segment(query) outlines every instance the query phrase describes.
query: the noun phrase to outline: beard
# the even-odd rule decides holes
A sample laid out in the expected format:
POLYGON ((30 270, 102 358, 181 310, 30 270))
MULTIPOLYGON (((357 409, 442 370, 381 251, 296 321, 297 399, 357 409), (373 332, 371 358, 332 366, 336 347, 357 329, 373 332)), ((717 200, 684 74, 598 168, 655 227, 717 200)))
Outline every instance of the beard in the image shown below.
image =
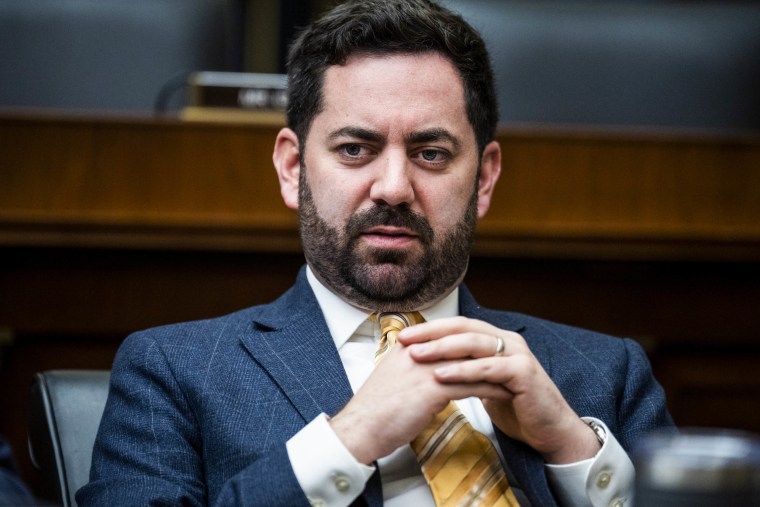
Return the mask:
POLYGON ((467 267, 477 219, 477 186, 474 187, 461 221, 438 238, 427 219, 404 204, 396 206, 380 204, 352 215, 342 230, 329 224, 320 217, 305 175, 305 168, 302 164, 299 189, 299 213, 300 231, 305 257, 317 277, 334 292, 355 306, 376 311, 411 311, 425 308, 447 295, 463 278, 467 267), (362 246, 360 242, 362 231, 381 224, 406 228, 417 234, 421 249, 408 250, 388 249, 362 246))

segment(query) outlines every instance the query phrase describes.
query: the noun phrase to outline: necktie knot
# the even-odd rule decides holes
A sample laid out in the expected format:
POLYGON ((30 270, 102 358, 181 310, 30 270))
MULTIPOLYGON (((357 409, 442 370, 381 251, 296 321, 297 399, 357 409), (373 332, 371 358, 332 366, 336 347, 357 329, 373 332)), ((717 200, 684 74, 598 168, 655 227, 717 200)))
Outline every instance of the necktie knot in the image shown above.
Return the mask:
POLYGON ((424 318, 420 313, 416 312, 379 312, 373 315, 380 325, 381 332, 381 336, 378 348, 375 354, 375 362, 378 364, 386 352, 396 343, 398 334, 402 329, 424 322, 424 318))

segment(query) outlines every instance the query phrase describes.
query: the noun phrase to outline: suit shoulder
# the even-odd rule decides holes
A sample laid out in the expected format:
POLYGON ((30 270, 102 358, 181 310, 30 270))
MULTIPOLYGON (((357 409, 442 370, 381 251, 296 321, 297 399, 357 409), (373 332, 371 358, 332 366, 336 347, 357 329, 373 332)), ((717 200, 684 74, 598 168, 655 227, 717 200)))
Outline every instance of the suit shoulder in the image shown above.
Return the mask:
POLYGON ((178 322, 162 325, 138 331, 135 334, 149 334, 155 336, 170 336, 179 334, 184 335, 202 333, 212 330, 227 328, 231 326, 236 326, 242 323, 250 322, 259 307, 255 306, 222 315, 208 318, 178 322))
POLYGON ((240 338, 252 332, 257 332, 270 325, 277 325, 292 319, 294 313, 311 310, 316 304, 313 294, 309 296, 308 285, 304 275, 299 274, 298 282, 273 302, 250 307, 217 317, 169 324, 138 331, 128 336, 120 348, 121 354, 135 353, 141 356, 148 349, 161 349, 164 354, 201 357, 205 354, 213 352, 228 352, 234 354, 239 351, 240 338))
POLYGON ((254 306, 224 315, 211 318, 167 324, 134 332, 125 339, 120 348, 122 352, 133 350, 143 350, 147 347, 165 349, 176 347, 193 347, 201 350, 207 346, 217 346, 222 342, 236 341, 240 334, 251 329, 253 320, 262 307, 254 306))

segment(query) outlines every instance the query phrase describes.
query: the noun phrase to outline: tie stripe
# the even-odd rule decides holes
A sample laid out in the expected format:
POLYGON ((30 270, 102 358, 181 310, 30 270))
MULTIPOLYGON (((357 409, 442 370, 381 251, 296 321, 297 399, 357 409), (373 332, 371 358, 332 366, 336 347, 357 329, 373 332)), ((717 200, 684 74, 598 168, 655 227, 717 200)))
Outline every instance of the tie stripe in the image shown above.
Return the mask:
MULTIPOLYGON (((486 507, 520 507, 508 482, 504 470, 494 446, 487 437, 473 428, 454 403, 450 402, 411 443, 434 498, 437 507, 481 506, 486 507)), ((379 364, 385 353, 396 343, 396 336, 401 329, 425 321, 419 312, 403 313, 383 312, 370 317, 380 323, 381 337, 375 356, 375 362, 379 364)))
POLYGON ((441 425, 437 427, 435 433, 425 442, 423 436, 418 436, 414 442, 424 442, 425 445, 419 450, 415 450, 419 463, 424 466, 438 454, 442 448, 449 444, 462 426, 467 423, 466 419, 462 413, 457 410, 452 412, 441 425))

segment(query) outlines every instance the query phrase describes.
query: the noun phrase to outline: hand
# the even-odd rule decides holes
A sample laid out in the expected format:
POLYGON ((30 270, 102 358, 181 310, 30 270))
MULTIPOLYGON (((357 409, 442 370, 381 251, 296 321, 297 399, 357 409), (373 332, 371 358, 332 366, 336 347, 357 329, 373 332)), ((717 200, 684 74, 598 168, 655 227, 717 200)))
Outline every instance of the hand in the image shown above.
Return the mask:
POLYGON ((403 330, 398 337, 400 343, 406 345, 412 359, 421 364, 435 365, 434 373, 437 380, 445 384, 462 385, 487 383, 502 386, 511 396, 495 398, 481 396, 485 408, 495 425, 507 435, 525 443, 541 453, 547 463, 561 464, 575 462, 592 457, 598 452, 600 445, 594 433, 571 408, 519 334, 497 328, 487 323, 462 317, 428 322, 403 330), (494 356, 499 336, 505 343, 503 355, 494 356))
POLYGON ((391 453, 399 447, 412 441, 433 418, 441 410, 452 400, 475 396, 496 400, 505 400, 511 396, 501 385, 489 382, 473 382, 461 383, 441 382, 436 378, 435 368, 452 363, 446 360, 433 363, 417 362, 411 358, 408 347, 397 343, 386 355, 364 384, 344 408, 329 421, 338 437, 359 462, 368 464, 391 453))

